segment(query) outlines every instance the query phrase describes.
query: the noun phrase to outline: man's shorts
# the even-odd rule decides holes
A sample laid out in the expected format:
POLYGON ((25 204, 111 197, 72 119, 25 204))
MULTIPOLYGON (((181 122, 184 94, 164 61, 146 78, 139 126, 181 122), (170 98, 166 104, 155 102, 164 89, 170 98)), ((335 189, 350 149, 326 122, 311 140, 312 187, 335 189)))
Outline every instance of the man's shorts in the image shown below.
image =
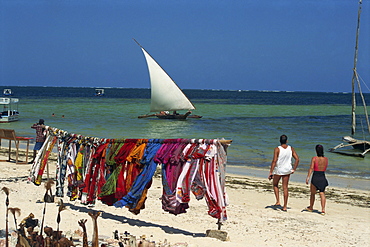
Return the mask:
POLYGON ((34 149, 32 150, 40 150, 44 143, 45 142, 36 142, 34 146, 34 149))

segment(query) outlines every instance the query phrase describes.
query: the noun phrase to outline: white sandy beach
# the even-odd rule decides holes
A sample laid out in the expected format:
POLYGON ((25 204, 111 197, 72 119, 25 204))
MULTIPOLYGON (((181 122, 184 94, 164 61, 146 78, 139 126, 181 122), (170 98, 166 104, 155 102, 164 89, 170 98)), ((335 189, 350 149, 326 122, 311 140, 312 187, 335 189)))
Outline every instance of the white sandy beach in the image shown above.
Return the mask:
MULTIPOLYGON (((329 187, 327 191, 327 214, 323 216, 319 214, 320 208, 320 202, 318 197, 314 208, 319 210, 311 213, 303 210, 309 203, 309 188, 306 184, 294 183, 290 184, 291 193, 287 212, 272 208, 275 199, 268 180, 252 177, 228 175, 227 180, 227 191, 229 198, 229 204, 227 208, 228 220, 222 225, 221 230, 228 233, 229 241, 222 241, 205 235, 207 229, 217 230, 217 220, 207 214, 207 206, 204 200, 198 201, 192 196, 187 213, 175 216, 163 211, 160 200, 162 189, 160 178, 155 179, 149 191, 145 209, 138 215, 134 215, 124 208, 118 208, 107 206, 99 202, 92 208, 83 205, 78 201, 70 202, 67 196, 62 198, 68 209, 61 212, 61 221, 60 228, 67 237, 74 235, 74 231, 81 230, 78 221, 82 219, 87 219, 87 225, 88 240, 92 238, 93 227, 91 217, 86 213, 92 210, 101 211, 102 215, 98 218, 99 236, 103 239, 113 238, 113 231, 118 230, 120 234, 126 231, 137 237, 144 235, 157 244, 167 241, 172 246, 210 246, 214 247, 261 246, 370 246, 370 195, 369 191, 344 188, 337 188, 329 187)), ((0 162, 0 188, 7 187, 10 191, 9 197, 10 203, 9 207, 17 207, 21 209, 21 215, 17 217, 18 223, 32 212, 41 222, 44 204, 42 202, 45 191, 43 184, 39 186, 26 182, 31 165, 23 165, 6 162, 0 162)), ((43 225, 53 227, 56 231, 58 207, 57 203, 47 203, 45 222, 43 225)), ((5 230, 5 203, 6 195, 1 190, 0 197, 0 229, 5 230)), ((55 161, 50 161, 50 178, 54 178, 55 161)), ((10 230, 14 230, 14 223, 13 218, 9 216, 9 224, 10 230)), ((5 158, 3 152, 0 158, 5 158)))

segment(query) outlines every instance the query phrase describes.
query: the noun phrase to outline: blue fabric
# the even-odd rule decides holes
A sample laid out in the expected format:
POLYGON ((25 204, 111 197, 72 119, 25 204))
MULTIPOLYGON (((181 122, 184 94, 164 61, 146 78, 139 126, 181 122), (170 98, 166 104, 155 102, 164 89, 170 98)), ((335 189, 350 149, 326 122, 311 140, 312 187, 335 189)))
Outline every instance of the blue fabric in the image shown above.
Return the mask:
POLYGON ((32 150, 40 150, 44 143, 45 142, 36 142, 34 146, 34 149, 32 150))
POLYGON ((142 196, 142 194, 148 184, 151 180, 156 170, 157 165, 153 159, 158 151, 162 144, 160 143, 153 142, 153 139, 150 139, 147 145, 142 158, 141 162, 144 167, 135 180, 130 190, 127 195, 120 200, 114 203, 114 207, 123 207, 127 205, 131 208, 135 208, 138 202, 142 196))

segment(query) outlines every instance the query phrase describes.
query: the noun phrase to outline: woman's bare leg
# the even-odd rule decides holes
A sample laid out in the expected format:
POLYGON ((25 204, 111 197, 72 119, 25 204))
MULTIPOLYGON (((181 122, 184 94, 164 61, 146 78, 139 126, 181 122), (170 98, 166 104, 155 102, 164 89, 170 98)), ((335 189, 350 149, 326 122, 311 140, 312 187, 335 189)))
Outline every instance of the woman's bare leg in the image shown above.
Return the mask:
POLYGON ((318 193, 320 194, 321 201, 322 213, 325 213, 326 201, 325 193, 323 192, 318 193))
POLYGON ((315 201, 316 188, 311 182, 310 189, 310 205, 308 209, 311 210, 313 210, 314 203, 315 201))

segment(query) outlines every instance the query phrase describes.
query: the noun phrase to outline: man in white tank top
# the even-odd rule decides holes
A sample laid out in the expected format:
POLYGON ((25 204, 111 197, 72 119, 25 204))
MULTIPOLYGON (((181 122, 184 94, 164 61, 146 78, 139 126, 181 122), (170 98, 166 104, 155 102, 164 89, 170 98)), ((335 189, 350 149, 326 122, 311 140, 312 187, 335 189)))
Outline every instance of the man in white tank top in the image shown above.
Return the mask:
POLYGON ((274 192, 276 199, 275 207, 281 207, 280 203, 279 192, 279 182, 282 177, 282 185, 284 193, 284 203, 281 211, 287 211, 288 193, 288 185, 290 174, 294 173, 299 163, 299 158, 293 147, 287 145, 287 136, 285 135, 280 136, 280 143, 282 144, 274 149, 274 154, 271 166, 269 175, 268 179, 273 179, 273 186, 274 192), (292 166, 292 157, 295 159, 294 168, 292 166))

